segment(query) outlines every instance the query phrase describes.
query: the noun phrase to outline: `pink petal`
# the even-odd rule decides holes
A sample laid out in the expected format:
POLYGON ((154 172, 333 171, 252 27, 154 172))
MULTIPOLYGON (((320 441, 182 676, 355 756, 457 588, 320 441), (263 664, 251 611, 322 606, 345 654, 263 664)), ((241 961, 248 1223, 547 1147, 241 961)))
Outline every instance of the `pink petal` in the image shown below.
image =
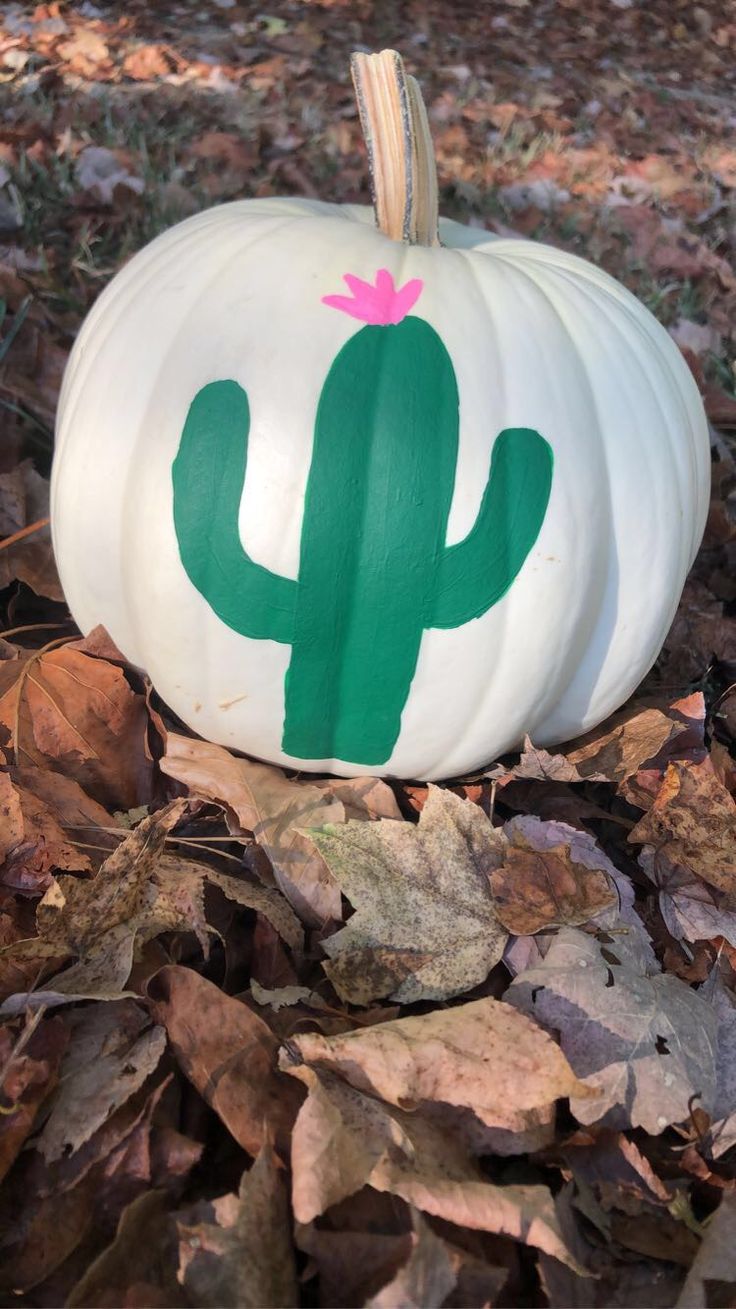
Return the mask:
POLYGON ((423 287, 422 279, 412 279, 401 289, 396 289, 393 276, 388 269, 381 269, 376 272, 375 285, 349 273, 343 275, 343 279, 351 292, 352 298, 342 295, 323 296, 322 302, 371 325, 387 325, 400 323, 417 300, 423 287))

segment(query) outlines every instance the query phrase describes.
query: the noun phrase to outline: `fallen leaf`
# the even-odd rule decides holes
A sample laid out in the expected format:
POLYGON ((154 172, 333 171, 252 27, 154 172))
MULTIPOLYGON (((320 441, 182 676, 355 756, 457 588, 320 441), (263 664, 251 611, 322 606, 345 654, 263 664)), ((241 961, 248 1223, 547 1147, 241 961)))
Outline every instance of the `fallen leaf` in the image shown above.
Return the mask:
POLYGON ((21 961, 78 957, 78 962, 46 984, 46 989, 31 996, 18 995, 1 1007, 0 1012, 13 1012, 26 1003, 58 1004, 80 998, 118 998, 130 974, 136 947, 165 931, 195 931, 206 954, 209 944, 204 899, 206 885, 216 886, 227 898, 262 913, 296 950, 303 944, 302 928, 290 908, 276 890, 227 876, 207 865, 164 854, 167 835, 181 817, 187 802, 180 799, 142 822, 103 863, 95 877, 85 881, 69 877, 53 879, 36 912, 38 937, 8 945, 0 954, 21 961))
POLYGON ((45 1103, 57 1084, 60 1064, 69 1036, 68 1028, 57 1018, 50 1018, 38 1025, 29 1035, 27 1028, 15 1032, 10 1026, 0 1030, 0 1098, 0 1182, 5 1177, 34 1126, 40 1107, 45 1103))
POLYGON ((75 181, 87 197, 106 207, 111 207, 126 195, 141 195, 145 189, 144 181, 130 171, 129 162, 125 154, 119 151, 114 151, 106 147, 89 145, 77 157, 74 169, 75 181))
MULTIPOLYGON (((330 919, 341 919, 340 890, 319 854, 299 829, 329 822, 342 823, 345 818, 345 808, 342 800, 336 798, 329 785, 288 781, 282 770, 233 756, 222 747, 169 733, 165 755, 159 763, 163 772, 185 785, 191 793, 220 803, 232 814, 230 829, 236 833, 251 832, 271 861, 277 884, 304 920, 318 927, 330 919)), ((356 779, 353 796, 377 793, 387 803, 391 800, 398 818, 398 809, 389 788, 377 779, 356 779)), ((341 781, 336 784, 343 794, 349 783, 341 781)))
POLYGON ((700 989, 700 995, 711 1005, 717 1024, 716 1057, 716 1089, 709 1132, 710 1150, 713 1158, 720 1159, 736 1142, 736 1000, 731 992, 724 984, 717 966, 713 967, 710 975, 700 989))
POLYGON ((457 1283, 457 1271, 444 1241, 437 1237, 419 1213, 412 1214, 413 1228, 411 1235, 412 1247, 408 1260, 399 1270, 393 1279, 366 1302, 366 1309, 440 1309, 457 1283))
POLYGON ((307 1064, 339 1074, 355 1088, 405 1110, 414 1110, 424 1101, 437 1101, 474 1110, 487 1123, 506 1116, 510 1105, 518 1112, 548 1105, 564 1096, 591 1094, 577 1080, 558 1046, 541 1028, 510 1005, 488 998, 447 1009, 440 1009, 327 1038, 313 1031, 294 1036, 289 1044, 307 1064))
MULTIPOLYGON (((15 543, 0 550, 0 590, 16 580, 26 583, 37 594, 59 602, 64 598, 55 564, 50 529, 47 524, 15 543)), ((49 512, 49 483, 37 471, 28 458, 10 472, 0 475, 0 536, 11 536, 25 527, 48 518, 49 512)))
POLYGON ((295 1237, 298 1248, 306 1254, 318 1273, 321 1304, 339 1309, 349 1306, 364 1306, 369 1298, 395 1277, 412 1253, 412 1233, 405 1230, 404 1206, 395 1204, 391 1197, 366 1189, 341 1204, 331 1215, 339 1214, 342 1221, 332 1217, 339 1230, 332 1230, 324 1220, 307 1224, 295 1223, 295 1237), (387 1204, 390 1208, 390 1214, 385 1213, 387 1204))
POLYGON ((159 44, 146 44, 138 46, 127 54, 122 65, 122 71, 124 75, 136 81, 148 82, 157 78, 166 77, 171 72, 171 67, 166 55, 165 47, 159 44))
POLYGON ((82 76, 96 76, 97 65, 105 63, 110 58, 107 44, 102 36, 87 26, 79 26, 71 38, 61 42, 57 48, 58 55, 65 61, 72 65, 75 72, 82 76))
POLYGON ((92 867, 88 854, 78 845, 68 840, 66 834, 49 808, 33 791, 14 786, 9 774, 0 774, 0 814, 9 810, 5 838, 14 842, 6 849, 4 862, 0 868, 0 885, 27 895, 40 894, 46 891, 53 880, 51 870, 78 871, 90 871, 92 867))
POLYGON ((274 1158, 270 1145, 264 1143, 250 1169, 243 1174, 238 1195, 223 1213, 223 1221, 218 1223, 177 1221, 179 1240, 179 1279, 192 1303, 205 1309, 286 1309, 299 1303, 287 1190, 283 1174, 274 1158))
POLYGON ((715 774, 707 759, 702 764, 670 763, 657 795, 649 810, 630 833, 628 839, 657 854, 659 861, 686 869, 727 896, 727 904, 736 906, 736 803, 715 774))
POLYGON ((572 860, 570 845, 560 845, 551 849, 540 850, 517 843, 508 848, 502 866, 491 873, 490 883, 498 919, 509 932, 516 935, 532 934, 551 926, 584 924, 603 910, 618 904, 618 896, 605 872, 591 869, 572 860))
POLYGON ((120 1218, 114 1240, 90 1264, 65 1301, 66 1309, 98 1309, 116 1304, 159 1306, 179 1305, 180 1301, 175 1274, 160 1255, 170 1233, 165 1191, 145 1190, 125 1208, 120 1218))
POLYGON ((565 759, 576 768, 581 780, 606 780, 618 787, 685 731, 684 725, 675 721, 657 709, 633 710, 627 706, 610 720, 579 739, 574 749, 565 751, 565 759))
POLYGON ((714 1305, 732 1305, 736 1296, 736 1267, 734 1263, 734 1247, 736 1243, 736 1194, 724 1194, 718 1208, 708 1221, 703 1240, 689 1272, 675 1309, 708 1309, 714 1305))
POLYGON ((485 1180, 476 1163, 468 1158, 449 1133, 432 1126, 422 1116, 391 1109, 340 1081, 336 1076, 300 1065, 288 1070, 308 1087, 309 1094, 297 1117, 292 1140, 292 1203, 297 1220, 305 1224, 342 1199, 366 1185, 399 1197, 420 1210, 467 1228, 502 1233, 553 1254, 557 1258, 580 1269, 562 1239, 552 1196, 546 1187, 537 1185, 496 1186, 485 1180))
POLYGON ((694 876, 688 869, 671 862, 666 849, 661 853, 652 847, 645 847, 639 858, 640 865, 659 891, 659 904, 661 913, 668 930, 675 939, 693 942, 723 936, 736 948, 736 910, 726 908, 720 902, 723 897, 715 890, 694 876))
POLYGON ((256 1156, 272 1132, 281 1151, 286 1147, 300 1097, 276 1068, 278 1042, 267 1025, 243 1003, 228 996, 192 970, 174 965, 162 968, 149 985, 154 1019, 166 1027, 173 1051, 183 1072, 220 1118, 236 1141, 249 1153, 256 1156))
POLYGON ((208 131, 188 146, 188 155, 207 166, 207 172, 199 179, 209 197, 213 199, 241 193, 259 166, 259 147, 257 142, 247 142, 241 135, 223 131, 208 131))
POLYGON ((148 719, 144 698, 132 691, 121 669, 104 660, 94 658, 68 646, 25 654, 23 659, 0 662, 0 724, 7 730, 18 764, 51 767, 78 782, 85 792, 109 809, 127 809, 150 800, 152 764, 145 747, 148 719))
POLYGON ((626 1210, 636 1201, 640 1213, 642 1205, 669 1206, 674 1198, 674 1190, 665 1185, 633 1141, 621 1133, 586 1134, 580 1133, 564 1144, 564 1158, 580 1188, 582 1184, 592 1188, 606 1213, 615 1207, 626 1210))
POLYGON ((639 956, 622 935, 607 946, 576 929, 563 927, 555 937, 544 960, 517 976, 504 997, 548 1028, 559 1032, 561 1047, 577 1077, 601 1091, 600 1099, 570 1100, 573 1113, 583 1123, 601 1122, 612 1128, 640 1127, 656 1136, 669 1125, 687 1120, 691 1096, 698 1095, 703 1108, 712 1107, 716 1084, 715 1062, 716 1026, 714 1015, 703 998, 674 976, 644 973, 639 956))
POLYGON ((158 1066, 166 1045, 166 1034, 162 1027, 152 1027, 143 1011, 130 999, 108 1005, 100 1004, 75 1012, 68 1017, 71 1041, 62 1060, 59 1089, 55 1096, 37 1146, 46 1160, 52 1162, 75 1152, 89 1139, 101 1124, 145 1082, 158 1066))
POLYGON ((496 917, 487 877, 502 860, 502 841, 478 806, 432 786, 417 825, 385 819, 375 823, 348 822, 340 827, 329 825, 309 833, 311 839, 356 910, 348 925, 322 943, 331 960, 324 968, 341 997, 348 1002, 363 1005, 387 996, 400 1003, 447 998, 478 985, 501 957, 507 935, 496 917))

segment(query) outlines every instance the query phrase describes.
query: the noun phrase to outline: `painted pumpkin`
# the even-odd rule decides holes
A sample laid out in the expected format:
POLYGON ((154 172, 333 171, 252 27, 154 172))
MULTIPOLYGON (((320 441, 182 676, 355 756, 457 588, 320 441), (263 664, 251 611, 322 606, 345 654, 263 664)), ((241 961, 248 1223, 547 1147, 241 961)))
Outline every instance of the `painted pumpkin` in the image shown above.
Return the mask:
POLYGON ((517 744, 526 732, 541 746, 571 737, 599 722, 629 696, 660 651, 703 530, 710 481, 707 427, 695 383, 668 334, 629 293, 594 266, 557 250, 441 221, 441 245, 395 240, 376 227, 369 209, 292 199, 229 203, 179 224, 133 258, 98 300, 75 345, 61 394, 52 489, 53 542, 68 603, 83 631, 101 623, 183 720, 208 739, 296 768, 345 774, 380 773, 428 779, 465 773, 517 744))

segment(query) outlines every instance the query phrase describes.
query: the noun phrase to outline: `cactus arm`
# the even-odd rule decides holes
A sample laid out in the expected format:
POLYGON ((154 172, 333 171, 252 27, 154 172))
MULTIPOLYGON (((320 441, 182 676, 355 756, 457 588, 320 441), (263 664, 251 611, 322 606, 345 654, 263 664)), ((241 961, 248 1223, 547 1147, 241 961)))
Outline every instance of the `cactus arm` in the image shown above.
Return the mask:
POLYGON ((246 469, 250 418, 247 394, 235 381, 225 380, 208 384, 199 390, 190 407, 173 467, 174 523, 181 559, 189 579, 224 623, 246 637, 292 643, 298 583, 276 574, 250 559, 241 543, 238 530, 238 516, 246 469))
POLYGON ((537 538, 545 516, 551 488, 553 457, 549 444, 532 428, 512 428, 502 430, 494 443, 489 476, 475 525, 464 540, 443 550, 437 573, 437 582, 426 619, 426 626, 436 628, 456 627, 482 615, 503 596, 513 583, 537 538))

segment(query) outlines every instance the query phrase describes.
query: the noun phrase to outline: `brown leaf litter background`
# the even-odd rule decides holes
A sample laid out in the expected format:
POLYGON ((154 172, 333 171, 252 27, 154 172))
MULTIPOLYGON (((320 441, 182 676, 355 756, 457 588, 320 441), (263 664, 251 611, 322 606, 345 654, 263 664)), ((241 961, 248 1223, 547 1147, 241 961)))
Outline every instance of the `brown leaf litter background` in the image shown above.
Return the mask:
POLYGON ((731 435, 736 429, 736 161, 733 102, 736 17, 731 4, 625 0, 415 0, 393 7, 364 0, 281 0, 265 8, 234 0, 154 5, 0 5, 0 748, 0 1300, 28 1306, 447 1306, 720 1306, 736 1304, 736 466, 731 435), (438 786, 294 776, 190 737, 100 629, 81 640, 63 604, 46 524, 54 410, 64 363, 83 314, 124 259, 165 226, 213 202, 282 193, 366 202, 367 171, 348 71, 350 50, 398 46, 423 85, 435 141, 443 212, 472 224, 548 241, 591 258, 628 284, 666 325, 693 369, 712 424, 713 497, 706 537, 661 657, 632 702, 586 737, 552 752, 529 742, 479 775, 438 786))

